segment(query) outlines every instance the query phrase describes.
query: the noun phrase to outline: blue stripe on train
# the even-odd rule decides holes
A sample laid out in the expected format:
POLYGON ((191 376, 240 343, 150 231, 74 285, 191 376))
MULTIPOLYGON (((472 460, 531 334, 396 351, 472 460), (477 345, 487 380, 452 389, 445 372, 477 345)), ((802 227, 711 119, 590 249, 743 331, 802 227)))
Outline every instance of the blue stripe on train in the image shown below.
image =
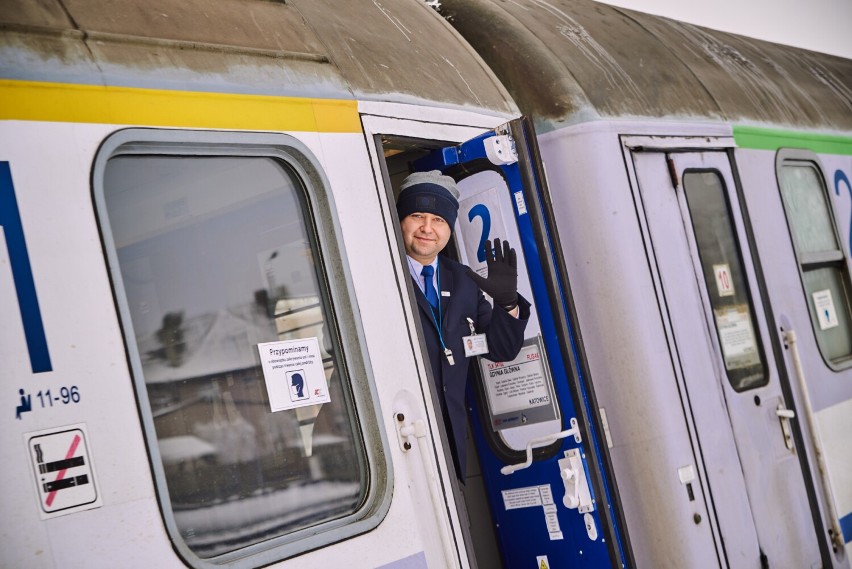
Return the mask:
POLYGON ((0 162, 0 226, 3 230, 6 242, 16 291, 33 373, 52 372, 52 367, 33 277, 14 189, 9 162, 0 162))
POLYGON ((840 524, 845 544, 852 541, 852 512, 840 518, 840 524))

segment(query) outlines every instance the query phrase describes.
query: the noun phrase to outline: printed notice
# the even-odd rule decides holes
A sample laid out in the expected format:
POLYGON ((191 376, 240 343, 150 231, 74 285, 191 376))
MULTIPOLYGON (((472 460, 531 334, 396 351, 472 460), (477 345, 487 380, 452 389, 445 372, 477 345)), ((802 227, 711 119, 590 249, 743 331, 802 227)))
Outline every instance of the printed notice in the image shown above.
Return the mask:
POLYGON ((832 294, 830 289, 827 289, 815 292, 812 295, 814 305, 821 331, 822 330, 830 329, 839 325, 836 309, 833 300, 832 294))
POLYGON ((538 336, 526 340, 518 356, 510 362, 495 362, 480 356, 479 362, 484 384, 492 428, 494 431, 559 419, 559 411, 553 394, 554 390, 542 338, 538 336))
POLYGON ((759 354, 751 322, 749 308, 745 305, 715 310, 716 324, 724 356, 726 366, 728 370, 752 366, 760 363, 759 354))
POLYGON ((262 343, 257 345, 260 357, 271 408, 273 412, 329 402, 330 400, 318 339, 313 337, 297 340, 262 343))
POLYGON ((560 540, 564 538, 559 524, 557 507, 554 503, 550 485, 541 485, 501 491, 506 511, 515 509, 531 507, 542 506, 545 520, 545 524, 550 540, 560 540))
POLYGON ((510 362, 492 362, 486 359, 480 359, 492 413, 496 415, 550 404, 551 400, 538 345, 524 346, 518 356, 510 362))
POLYGON ((502 495, 505 509, 508 510, 542 505, 541 495, 538 487, 527 487, 508 490, 502 490, 502 495))

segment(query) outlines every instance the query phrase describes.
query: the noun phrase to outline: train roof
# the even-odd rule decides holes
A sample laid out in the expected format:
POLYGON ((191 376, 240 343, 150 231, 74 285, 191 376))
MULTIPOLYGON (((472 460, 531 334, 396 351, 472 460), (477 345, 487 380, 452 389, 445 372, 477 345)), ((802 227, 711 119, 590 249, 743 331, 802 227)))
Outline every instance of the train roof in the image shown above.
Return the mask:
POLYGON ((598 118, 627 117, 664 117, 714 119, 736 122, 838 131, 852 131, 852 60, 742 37, 668 19, 585 0, 442 0, 441 12, 483 58, 502 81, 524 113, 534 117, 539 134, 564 125, 598 118))
POLYGON ((402 102, 475 109, 498 115, 517 115, 517 107, 495 76, 456 32, 433 10, 423 2, 408 0, 357 1, 307 0, 103 0, 0 0, 0 78, 23 80, 180 90, 402 102))

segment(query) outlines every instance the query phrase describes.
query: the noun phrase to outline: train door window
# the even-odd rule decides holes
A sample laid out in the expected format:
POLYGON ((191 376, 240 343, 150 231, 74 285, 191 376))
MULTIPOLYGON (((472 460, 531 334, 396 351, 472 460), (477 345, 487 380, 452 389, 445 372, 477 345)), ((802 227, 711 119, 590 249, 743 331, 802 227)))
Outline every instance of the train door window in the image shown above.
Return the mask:
POLYGON ((845 255, 841 247, 824 181, 817 163, 799 151, 780 151, 778 158, 778 178, 799 264, 813 327, 823 357, 834 366, 849 361, 852 354, 852 317, 850 309, 850 284, 845 255))
POLYGON ((683 174, 683 186, 698 248, 706 288, 713 313, 718 340, 721 347, 728 380, 737 392, 765 385, 768 381, 761 344, 758 340, 752 300, 742 263, 740 249, 734 227, 722 177, 716 170, 702 171, 688 171, 683 174))
POLYGON ((322 178, 298 141, 278 138, 276 148, 205 145, 119 144, 102 159, 102 187, 96 187, 96 198, 156 477, 166 522, 174 541, 194 566, 209 561, 237 566, 263 565, 307 548, 298 541, 327 532, 326 543, 356 532, 351 526, 366 517, 377 500, 377 476, 386 477, 381 464, 372 459, 359 418, 369 424, 365 397, 352 379, 351 360, 344 352, 360 345, 357 339, 342 340, 349 332, 339 316, 352 308, 325 272, 340 259, 322 210, 322 178))

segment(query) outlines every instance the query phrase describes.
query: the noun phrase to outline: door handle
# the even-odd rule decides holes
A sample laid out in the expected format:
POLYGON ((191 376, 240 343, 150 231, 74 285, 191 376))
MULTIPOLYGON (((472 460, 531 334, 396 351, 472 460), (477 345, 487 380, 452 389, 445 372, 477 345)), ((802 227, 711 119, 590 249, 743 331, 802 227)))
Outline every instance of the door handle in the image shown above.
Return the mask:
POLYGON ((785 408, 783 403, 779 403, 776 408, 776 414, 779 420, 787 449, 793 451, 794 444, 793 440, 792 431, 789 421, 797 416, 793 410, 785 408))
POLYGON ((526 446, 526 459, 523 463, 519 463, 512 465, 507 465, 501 468, 501 474, 508 475, 516 471, 529 467, 532 463, 532 452, 534 448, 539 448, 550 444, 573 435, 576 443, 582 442, 576 419, 570 419, 571 428, 560 432, 531 439, 526 446))

